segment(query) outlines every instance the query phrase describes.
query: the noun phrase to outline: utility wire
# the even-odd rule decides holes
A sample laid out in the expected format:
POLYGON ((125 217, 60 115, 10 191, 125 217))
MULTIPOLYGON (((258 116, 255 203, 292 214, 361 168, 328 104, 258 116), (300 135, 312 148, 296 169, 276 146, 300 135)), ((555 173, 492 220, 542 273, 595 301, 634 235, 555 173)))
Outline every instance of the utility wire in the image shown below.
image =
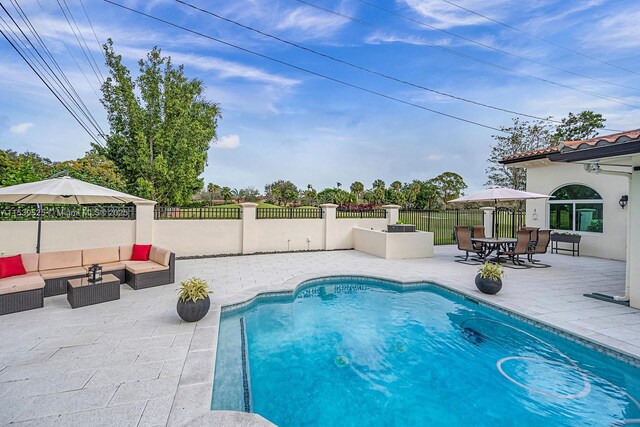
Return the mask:
MULTIPOLYGON (((40 52, 6 8, 0 2, 0 6, 5 12, 40 59, 40 61, 49 71, 45 70, 55 81, 60 88, 64 91, 71 102, 73 102, 79 110, 101 136, 103 134, 102 130, 93 116, 70 83, 69 84, 77 97, 77 99, 52 68, 40 52)), ((25 44, 25 48, 27 52, 31 53, 28 47, 25 44)), ((10 27, 7 22, 5 24, 9 29, 10 27)), ((38 60, 34 55, 34 59, 38 62, 38 60)), ((39 39, 39 35, 35 37, 39 39)), ((22 40, 18 37, 19 40, 22 40)))
MULTIPOLYGON (((548 79, 524 72, 516 70, 485 60, 469 55, 441 46, 424 41, 423 44, 429 47, 447 52, 467 59, 485 64, 489 66, 503 70, 513 74, 517 74, 550 84, 599 98, 607 100, 623 105, 635 108, 640 108, 640 105, 634 104, 630 104, 619 98, 605 95, 595 92, 580 89, 576 87, 561 83, 556 82, 548 79)), ((295 0, 301 3, 306 4, 319 9, 338 16, 342 16, 343 14, 323 8, 317 6, 302 0, 295 0)), ((370 23, 366 23, 367 26, 374 26, 370 23)), ((396 12, 389 12, 394 14, 396 12)), ((405 18, 410 20, 412 18, 405 18)))
POLYGON ((90 18, 85 7, 83 0, 79 0, 81 5, 88 22, 92 30, 95 39, 102 54, 102 56, 106 61, 106 57, 101 43, 100 42, 90 18))
POLYGON ((523 113, 491 105, 450 94, 414 83, 368 68, 349 62, 290 41, 273 35, 243 24, 233 20, 219 15, 211 11, 201 8, 182 0, 175 0, 175 1, 191 8, 225 21, 270 38, 295 47, 356 69, 416 88, 468 103, 491 109, 540 120, 556 123, 561 123, 561 121, 555 120, 548 117, 541 117, 523 113))
MULTIPOLYGON (((69 13, 69 17, 70 16, 85 47, 88 55, 95 66, 96 69, 100 75, 101 84, 104 80, 104 76, 103 76, 99 66, 87 44, 86 40, 79 26, 76 21, 70 8, 65 0, 63 0, 64 5, 69 13)), ((100 47, 100 51, 102 50, 100 47)))
POLYGON ((603 60, 557 43, 549 39, 544 38, 522 29, 500 21, 478 12, 448 0, 440 0, 448 4, 495 23, 533 38, 544 42, 556 47, 572 53, 598 62, 620 70, 628 72, 633 74, 640 75, 640 73, 627 68, 621 67, 615 64, 603 60))
POLYGON ((2 29, 0 29, 0 32, 3 36, 22 58, 32 70, 52 93, 64 107, 73 117, 87 133, 98 145, 101 145, 100 141, 93 135, 85 125, 74 113, 58 95, 31 64, 26 57, 22 54, 17 46, 16 46, 2 29))
POLYGON ((120 4, 110 0, 103 1, 135 13, 157 21, 188 32, 211 40, 216 42, 282 65, 346 86, 381 97, 447 117, 481 127, 504 133, 509 133, 502 129, 477 122, 472 120, 446 113, 404 100, 354 84, 289 63, 225 41, 174 23, 169 21, 146 13, 120 4))
POLYGON ((56 0, 76 40, 82 52, 90 66, 99 83, 102 84, 102 79, 98 74, 98 70, 96 70, 91 60, 84 49, 81 41, 71 23, 64 8, 60 2, 60 0, 56 0))
MULTIPOLYGON (((38 43, 42 48, 50 59, 66 83, 66 85, 60 81, 54 70, 51 69, 46 62, 46 59, 41 56, 36 48, 11 16, 9 16, 17 27, 33 48, 54 75, 52 77, 58 81, 60 86, 68 95, 80 110, 84 110, 83 113, 90 121, 99 134, 103 133, 100 127, 88 108, 85 104, 73 85, 71 83, 57 61, 48 48, 36 29, 32 24, 29 18, 20 5, 17 0, 11 0, 19 15, 22 21, 33 35, 38 43), (69 87, 73 94, 69 93, 69 87)), ((31 51, 25 45, 27 52, 31 51)), ((37 61, 39 59, 33 58, 37 61)))
MULTIPOLYGON (((640 91, 639 88, 632 87, 585 75, 550 64, 539 61, 502 49, 496 47, 458 34, 451 31, 440 28, 412 18, 389 9, 377 5, 367 0, 356 0, 359 2, 382 11, 428 28, 433 30, 438 31, 484 48, 488 49, 519 59, 559 71, 583 78, 636 91, 640 91)), ((306 5, 311 3, 304 2, 306 5)), ((303 2, 301 0, 296 1, 303 2)))
MULTIPOLYGON (((71 58, 98 99, 100 96, 96 90, 93 83, 89 79, 84 70, 76 59, 75 55, 71 51, 69 47, 65 42, 63 37, 58 29, 57 24, 56 26, 52 19, 49 23, 55 32, 71 58)), ((45 17, 48 17, 48 15, 40 0, 36 0, 45 17)))

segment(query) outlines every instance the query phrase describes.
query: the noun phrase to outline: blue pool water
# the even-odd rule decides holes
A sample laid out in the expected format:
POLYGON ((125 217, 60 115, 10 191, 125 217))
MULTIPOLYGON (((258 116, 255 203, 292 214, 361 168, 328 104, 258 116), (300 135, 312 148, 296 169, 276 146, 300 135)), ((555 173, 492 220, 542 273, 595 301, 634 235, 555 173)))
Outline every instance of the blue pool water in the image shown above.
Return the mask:
POLYGON ((626 420, 640 419, 640 372, 639 368, 468 300, 431 284, 404 289, 377 280, 360 278, 321 279, 292 296, 262 301, 242 309, 223 313, 220 325, 212 408, 255 412, 280 426, 504 426, 577 425, 608 426, 626 420))

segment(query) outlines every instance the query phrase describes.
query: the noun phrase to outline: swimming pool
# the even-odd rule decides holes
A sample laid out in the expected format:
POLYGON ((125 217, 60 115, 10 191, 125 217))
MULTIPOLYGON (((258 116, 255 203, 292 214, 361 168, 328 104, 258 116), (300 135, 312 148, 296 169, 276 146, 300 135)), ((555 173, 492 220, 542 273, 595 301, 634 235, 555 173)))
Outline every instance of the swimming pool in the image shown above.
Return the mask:
POLYGON ((254 412, 283 427, 305 425, 331 426, 404 425, 506 425, 584 425, 605 426, 640 418, 640 368, 469 300, 433 284, 402 287, 381 280, 357 277, 341 277, 308 281, 295 295, 268 299, 223 313, 220 324, 212 408, 254 412))

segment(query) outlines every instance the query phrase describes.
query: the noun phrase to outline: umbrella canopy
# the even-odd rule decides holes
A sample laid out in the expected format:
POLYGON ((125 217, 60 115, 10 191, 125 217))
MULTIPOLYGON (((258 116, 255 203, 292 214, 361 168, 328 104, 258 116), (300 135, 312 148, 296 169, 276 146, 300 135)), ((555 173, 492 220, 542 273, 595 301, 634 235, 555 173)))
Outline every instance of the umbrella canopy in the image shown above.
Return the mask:
POLYGON ((0 202, 30 204, 41 204, 45 203, 58 204, 86 204, 109 203, 125 203, 146 200, 141 198, 72 178, 67 176, 0 188, 0 202))
POLYGON ((86 204, 109 203, 124 203, 142 201, 147 200, 138 197, 89 183, 66 176, 0 188, 0 202, 27 204, 37 204, 39 213, 36 252, 40 252, 41 231, 42 223, 42 204, 46 203, 55 204, 86 204))
POLYGON ((550 198, 551 196, 543 194, 516 190, 502 187, 497 187, 484 190, 449 201, 449 203, 466 202, 487 202, 522 200, 531 199, 550 198))

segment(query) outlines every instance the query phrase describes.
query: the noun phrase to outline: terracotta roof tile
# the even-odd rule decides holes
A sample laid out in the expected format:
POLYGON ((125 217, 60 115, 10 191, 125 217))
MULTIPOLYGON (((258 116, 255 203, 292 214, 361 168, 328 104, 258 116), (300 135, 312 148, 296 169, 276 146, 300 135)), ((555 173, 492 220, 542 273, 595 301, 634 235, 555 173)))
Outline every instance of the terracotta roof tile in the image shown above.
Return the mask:
POLYGON ((553 153, 559 151, 559 146, 551 146, 543 148, 515 154, 503 157, 503 161, 509 160, 522 159, 553 153))
POLYGON ((613 144, 621 142, 626 142, 630 140, 636 140, 640 138, 640 129, 633 130, 602 136, 584 140, 574 141, 566 141, 561 144, 563 148, 568 148, 574 150, 598 146, 613 144))
POLYGON ((527 160, 528 158, 537 157, 562 151, 584 149, 593 147, 640 140, 640 129, 627 131, 578 141, 566 141, 557 146, 552 146, 540 149, 533 150, 503 157, 502 161, 511 163, 515 160, 527 160))

